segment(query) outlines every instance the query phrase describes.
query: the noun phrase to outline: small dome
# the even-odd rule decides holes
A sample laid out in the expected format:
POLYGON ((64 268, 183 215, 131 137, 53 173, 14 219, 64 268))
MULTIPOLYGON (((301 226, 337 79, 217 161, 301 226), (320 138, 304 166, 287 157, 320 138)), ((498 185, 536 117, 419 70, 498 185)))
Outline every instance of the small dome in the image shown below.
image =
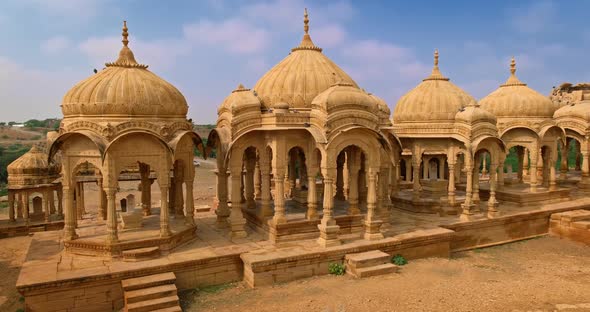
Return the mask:
POLYGON ((236 89, 233 90, 230 95, 225 98, 218 110, 218 113, 220 113, 224 110, 232 111, 237 110, 244 108, 256 107, 256 108, 260 109, 260 101, 253 93, 250 89, 246 88, 241 84, 239 84, 236 89))
POLYGON ((8 180, 9 185, 14 186, 16 185, 21 186, 50 183, 58 177, 60 172, 60 166, 55 163, 48 164, 48 155, 44 150, 44 148, 34 144, 33 147, 26 153, 7 166, 7 171, 9 175, 8 180))
POLYGON ((188 108, 187 102, 179 90, 147 69, 148 66, 137 63, 132 52, 128 47, 128 36, 126 23, 124 23, 122 41, 124 45, 119 54, 119 58, 114 63, 106 63, 106 68, 98 72, 94 75, 78 83, 70 90, 65 95, 62 102, 62 111, 65 117, 102 117, 106 116, 129 117, 176 117, 186 119, 188 108))
POLYGON ((329 112, 339 107, 345 107, 348 109, 352 105, 361 107, 370 112, 378 112, 377 104, 374 99, 365 92, 354 85, 347 82, 341 81, 336 83, 313 99, 313 106, 321 107, 324 111, 329 112))
POLYGON ((403 96, 398 102, 394 110, 393 118, 395 123, 412 122, 454 122, 455 116, 460 109, 474 104, 476 101, 473 97, 452 83, 440 73, 438 66, 438 49, 435 53, 434 67, 430 76, 425 79, 416 87, 403 96))
POLYGON ((478 122, 489 122, 495 125, 496 123, 496 117, 489 112, 481 108, 477 105, 474 105, 463 108, 455 115, 455 120, 465 122, 471 124, 478 122))
POLYGON ((259 96, 264 107, 269 108, 273 107, 275 103, 281 102, 285 102, 289 104, 291 108, 310 108, 312 100, 319 94, 327 89, 336 82, 341 81, 357 86, 350 76, 346 73, 327 57, 322 53, 322 49, 314 45, 309 34, 308 18, 307 11, 305 11, 304 26, 305 33, 299 46, 292 49, 292 51, 289 55, 260 78, 253 88, 259 96))
POLYGON ((380 113, 387 116, 388 119, 391 114, 391 111, 389 107, 385 101, 381 98, 371 93, 369 93, 369 95, 376 103, 380 113))
POLYGON ((574 118, 580 118, 586 122, 590 123, 590 101, 586 100, 581 101, 583 102, 574 103, 566 105, 560 108, 554 113, 553 117, 557 119, 560 118, 565 118, 569 117, 574 118))
POLYGON ((479 101, 481 107, 498 117, 534 117, 551 118, 556 108, 555 104, 547 97, 532 89, 522 82, 515 76, 516 68, 516 64, 514 58, 512 58, 511 65, 511 74, 507 81, 497 89, 479 101))

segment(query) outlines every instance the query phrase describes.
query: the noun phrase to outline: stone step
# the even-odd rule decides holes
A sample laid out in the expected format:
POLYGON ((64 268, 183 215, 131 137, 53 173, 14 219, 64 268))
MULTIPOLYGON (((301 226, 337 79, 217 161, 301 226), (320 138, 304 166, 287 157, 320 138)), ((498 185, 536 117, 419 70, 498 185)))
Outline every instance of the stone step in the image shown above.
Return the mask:
POLYGON ((177 306, 173 307, 171 307, 155 310, 150 311, 152 312, 182 312, 182 311, 181 307, 177 306))
POLYGON ((379 250, 374 250, 366 252, 350 254, 345 255, 346 265, 353 269, 357 269, 369 267, 377 265, 389 263, 391 256, 388 254, 379 250))
POLYGON ((562 220, 572 222, 586 220, 590 220, 590 210, 575 210, 573 211, 569 211, 566 213, 562 214, 562 220))
POLYGON ((398 271, 399 267, 395 265, 390 263, 385 263, 387 264, 383 264, 371 267, 359 268, 354 271, 346 271, 354 277, 361 278, 380 275, 394 273, 398 271))
POLYGON ((156 258, 160 256, 160 248, 156 246, 152 247, 149 247, 133 249, 125 250, 121 253, 124 261, 139 261, 156 258))
POLYGON ((129 291, 134 290, 156 286, 167 284, 174 284, 176 279, 176 278, 173 272, 167 272, 165 273, 157 274, 140 277, 123 280, 121 282, 122 287, 124 291, 129 291))
POLYGON ((170 296, 153 299, 138 302, 127 305, 125 309, 128 312, 144 312, 167 308, 178 307, 179 305, 179 299, 177 295, 170 296))
POLYGON ((575 221, 577 222, 572 222, 571 225, 572 227, 584 230, 590 230, 590 221, 575 221))
POLYGON ((195 208, 195 212, 199 213, 206 212, 210 211, 211 209, 212 208, 208 205, 196 205, 195 208))
POLYGON ((177 287, 173 284, 166 284, 157 286, 139 289, 135 290, 127 291, 124 294, 126 304, 130 304, 135 303, 141 301, 170 296, 177 295, 177 287))

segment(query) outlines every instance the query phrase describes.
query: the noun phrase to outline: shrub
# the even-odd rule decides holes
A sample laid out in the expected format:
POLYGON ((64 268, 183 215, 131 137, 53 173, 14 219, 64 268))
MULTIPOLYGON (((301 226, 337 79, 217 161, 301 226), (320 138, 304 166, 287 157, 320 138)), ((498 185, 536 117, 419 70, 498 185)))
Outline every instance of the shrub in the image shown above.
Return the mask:
POLYGON ((405 265, 409 262, 402 256, 403 255, 397 254, 391 258, 391 262, 396 265, 401 266, 405 265))
POLYGON ((329 266, 329 273, 333 275, 343 275, 345 272, 345 266, 339 263, 330 263, 329 266))

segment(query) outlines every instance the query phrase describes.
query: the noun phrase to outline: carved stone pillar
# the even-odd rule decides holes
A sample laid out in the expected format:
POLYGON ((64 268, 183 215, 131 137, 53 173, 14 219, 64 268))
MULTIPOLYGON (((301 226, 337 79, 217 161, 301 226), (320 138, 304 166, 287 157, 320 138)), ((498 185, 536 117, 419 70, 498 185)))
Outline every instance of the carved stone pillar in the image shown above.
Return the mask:
POLYGON ((429 164, 431 157, 429 157, 423 156, 422 161, 422 179, 426 180, 427 179, 428 179, 429 164))
POLYGON ((24 195, 23 200, 23 217, 26 223, 28 224, 30 220, 29 214, 30 210, 29 201, 29 195, 30 195, 26 190, 23 195, 24 195))
POLYGON ((378 177, 376 182, 377 186, 377 209, 378 219, 382 222, 381 227, 385 228, 390 226, 390 208, 391 200, 389 196, 389 179, 390 181, 389 168, 387 167, 381 167, 378 173, 378 177))
POLYGON ((185 197, 186 195, 185 206, 185 214, 186 224, 190 226, 194 226, 195 225, 194 216, 194 205, 193 188, 194 178, 190 178, 192 179, 187 179, 183 182, 185 182, 186 192, 185 197))
POLYGON ((83 204, 81 192, 81 183, 76 181, 75 186, 75 194, 76 212, 76 216, 78 220, 81 220, 83 216, 83 204))
POLYGON ((463 204, 462 205, 463 210, 462 215, 464 217, 469 217, 474 214, 474 209, 475 205, 472 203, 473 185, 473 176, 474 170, 473 166, 469 165, 465 165, 466 171, 466 191, 465 200, 463 204))
POLYGON ((244 185, 245 193, 246 204, 246 208, 250 209, 254 209, 256 208, 254 184, 256 161, 255 155, 251 153, 246 160, 246 165, 245 163, 246 170, 245 181, 244 185))
POLYGON ((346 153, 342 152, 338 155, 336 163, 337 169, 336 174, 337 172, 336 179, 336 190, 335 199, 338 200, 345 200, 344 191, 344 174, 343 172, 345 160, 345 154, 346 153))
POLYGON ((60 184, 57 189, 58 204, 57 211, 58 216, 62 216, 63 214, 63 189, 61 184, 60 184))
POLYGON ((50 212, 49 195, 49 189, 45 189, 43 193, 43 200, 42 204, 43 208, 45 222, 49 222, 50 216, 50 212))
POLYGON ((143 163, 139 163, 141 182, 141 203, 143 215, 147 216, 151 215, 151 186, 152 182, 149 177, 150 175, 150 166, 143 163))
POLYGON ((105 190, 107 194, 107 219, 106 221, 107 231, 106 244, 112 244, 118 242, 117 216, 116 207, 116 188, 112 187, 106 187, 105 190))
MULTIPOLYGON (((171 232, 169 222, 170 208, 169 210, 167 198, 169 197, 169 184, 160 182, 159 184, 160 188, 161 196, 160 221, 160 237, 164 238, 171 236, 171 232)), ((164 179, 168 182, 170 179, 167 171, 164 177, 160 177, 160 179, 164 179)), ((172 199, 175 196, 170 196, 172 199)))
POLYGON ((368 177, 368 184, 367 207, 367 215, 365 219, 365 229, 364 238, 368 240, 380 239, 384 237, 383 236, 380 231, 380 227, 382 222, 377 214, 376 207, 377 194, 376 190, 377 186, 377 173, 373 170, 369 168, 368 177))
POLYGON ((524 164, 525 152, 523 147, 519 146, 516 147, 516 148, 518 164, 517 167, 517 181, 520 183, 524 182, 523 181, 523 176, 524 164))
POLYGON ((581 151, 581 144, 580 142, 576 140, 575 143, 575 149, 574 147, 576 157, 575 160, 575 169, 576 171, 580 171, 581 169, 581 162, 583 157, 580 156, 582 156, 581 151))
POLYGON ((242 197, 241 187, 242 181, 242 170, 241 166, 237 167, 231 167, 231 178, 232 186, 231 199, 232 203, 231 212, 230 216, 228 220, 231 228, 230 236, 233 238, 242 238, 247 236, 245 229, 246 220, 244 219, 243 214, 241 209, 242 205, 241 201, 242 197))
POLYGON ((438 157, 439 164, 438 169, 438 177, 436 177, 440 180, 444 180, 445 164, 445 158, 443 157, 438 157))
POLYGON ((523 148, 523 176, 527 176, 528 175, 530 163, 529 158, 529 149, 525 148, 523 148))
POLYGON ((271 190, 270 171, 271 173, 270 163, 266 160, 261 166, 260 171, 261 177, 261 213, 262 217, 266 217, 273 216, 273 211, 271 207, 271 202, 272 198, 271 194, 271 190))
POLYGON ((274 215, 272 219, 272 223, 276 225, 277 224, 287 223, 285 209, 284 185, 285 177, 281 174, 284 170, 277 170, 277 174, 274 175, 275 190, 274 207, 274 215))
POLYGON ((218 204, 217 208, 215 212, 217 216, 216 220, 216 224, 217 228, 225 228, 229 225, 227 221, 230 212, 228 204, 228 190, 227 179, 228 181, 227 173, 225 168, 219 168, 216 172, 216 184, 217 186, 216 191, 218 204))
POLYGON ((54 193, 54 187, 50 187, 48 190, 48 194, 49 208, 50 214, 56 214, 55 200, 54 193))
POLYGON ((318 219, 317 206, 318 206, 317 202, 317 198, 316 179, 314 172, 318 171, 311 170, 308 174, 307 179, 308 177, 308 190, 307 207, 306 220, 313 220, 318 219))
POLYGON ((322 247, 328 247, 342 244, 338 237, 339 228, 333 216, 334 200, 333 190, 334 182, 333 173, 328 171, 335 171, 335 169, 330 170, 324 170, 324 187, 323 210, 323 216, 319 225, 320 235, 318 242, 322 247))
POLYGON ((590 152, 586 151, 582 151, 582 175, 581 180, 578 185, 580 188, 585 189, 590 189, 590 159, 589 154, 590 156, 590 152))
POLYGON ((9 190, 8 193, 8 205, 9 219, 11 222, 15 222, 16 221, 15 214, 15 199, 14 192, 9 190))
POLYGON ((449 170, 448 189, 448 196, 449 204, 453 205, 456 203, 455 180, 455 163, 449 163, 448 166, 449 170))
POLYGON ((497 175, 496 177, 497 181, 496 181, 498 190, 499 189, 503 189, 503 188, 505 184, 505 176, 504 169, 505 159, 506 159, 504 154, 503 153, 500 157, 498 166, 497 171, 497 175))
POLYGON ((498 203, 496 199, 496 192, 498 164, 492 162, 491 166, 490 167, 490 181, 489 179, 490 186, 490 195, 487 206, 488 206, 488 217, 492 217, 497 216, 497 211, 498 203))
POLYGON ((530 175, 530 191, 534 193, 537 189, 537 165, 539 153, 537 148, 533 148, 530 152, 530 167, 529 171, 530 175))
POLYGON ((24 205, 23 194, 22 192, 17 192, 15 196, 16 196, 16 209, 17 219, 22 219, 23 217, 23 209, 24 205))
POLYGON ((413 178, 413 191, 414 197, 418 197, 421 189, 420 180, 420 164, 421 158, 420 160, 420 155, 412 155, 413 178))
POLYGON ((67 186, 63 186, 62 189, 63 193, 65 196, 64 200, 65 202, 64 230, 64 240, 73 240, 79 237, 76 232, 75 208, 74 205, 74 190, 67 186))
POLYGON ((106 209, 107 202, 106 197, 106 193, 104 193, 103 184, 103 179, 101 175, 97 180, 98 190, 99 203, 98 204, 98 216, 104 220, 108 219, 106 217, 106 209))
POLYGON ((262 196, 261 192, 261 178, 260 161, 256 160, 254 171, 254 199, 257 200, 261 200, 262 196))
POLYGON ((412 181, 412 164, 411 159, 406 159, 404 160, 405 166, 405 181, 409 182, 412 181))
POLYGON ((481 163, 481 154, 478 154, 475 159, 475 165, 473 168, 473 191, 472 200, 473 204, 478 205, 480 201, 479 190, 479 175, 480 171, 479 167, 481 163))

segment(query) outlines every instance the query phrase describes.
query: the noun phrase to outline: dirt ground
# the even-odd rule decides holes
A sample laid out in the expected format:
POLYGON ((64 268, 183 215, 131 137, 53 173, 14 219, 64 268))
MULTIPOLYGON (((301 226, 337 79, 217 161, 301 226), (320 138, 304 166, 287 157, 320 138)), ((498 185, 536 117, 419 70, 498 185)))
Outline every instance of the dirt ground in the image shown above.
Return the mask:
POLYGON ((183 292, 182 297, 185 311, 229 311, 254 312, 271 311, 275 312, 302 311, 342 312, 359 311, 499 311, 590 311, 590 247, 552 237, 546 237, 537 239, 455 254, 451 259, 424 259, 412 261, 401 269, 399 273, 358 280, 346 276, 328 276, 316 277, 279 285, 250 289, 241 283, 183 292))
POLYGON ((0 311, 13 312, 24 308, 24 303, 20 300, 21 296, 17 291, 15 287, 18 277, 20 271, 20 267, 24 261, 32 238, 29 236, 22 236, 18 237, 6 238, 1 240, 0 257, 0 311))

